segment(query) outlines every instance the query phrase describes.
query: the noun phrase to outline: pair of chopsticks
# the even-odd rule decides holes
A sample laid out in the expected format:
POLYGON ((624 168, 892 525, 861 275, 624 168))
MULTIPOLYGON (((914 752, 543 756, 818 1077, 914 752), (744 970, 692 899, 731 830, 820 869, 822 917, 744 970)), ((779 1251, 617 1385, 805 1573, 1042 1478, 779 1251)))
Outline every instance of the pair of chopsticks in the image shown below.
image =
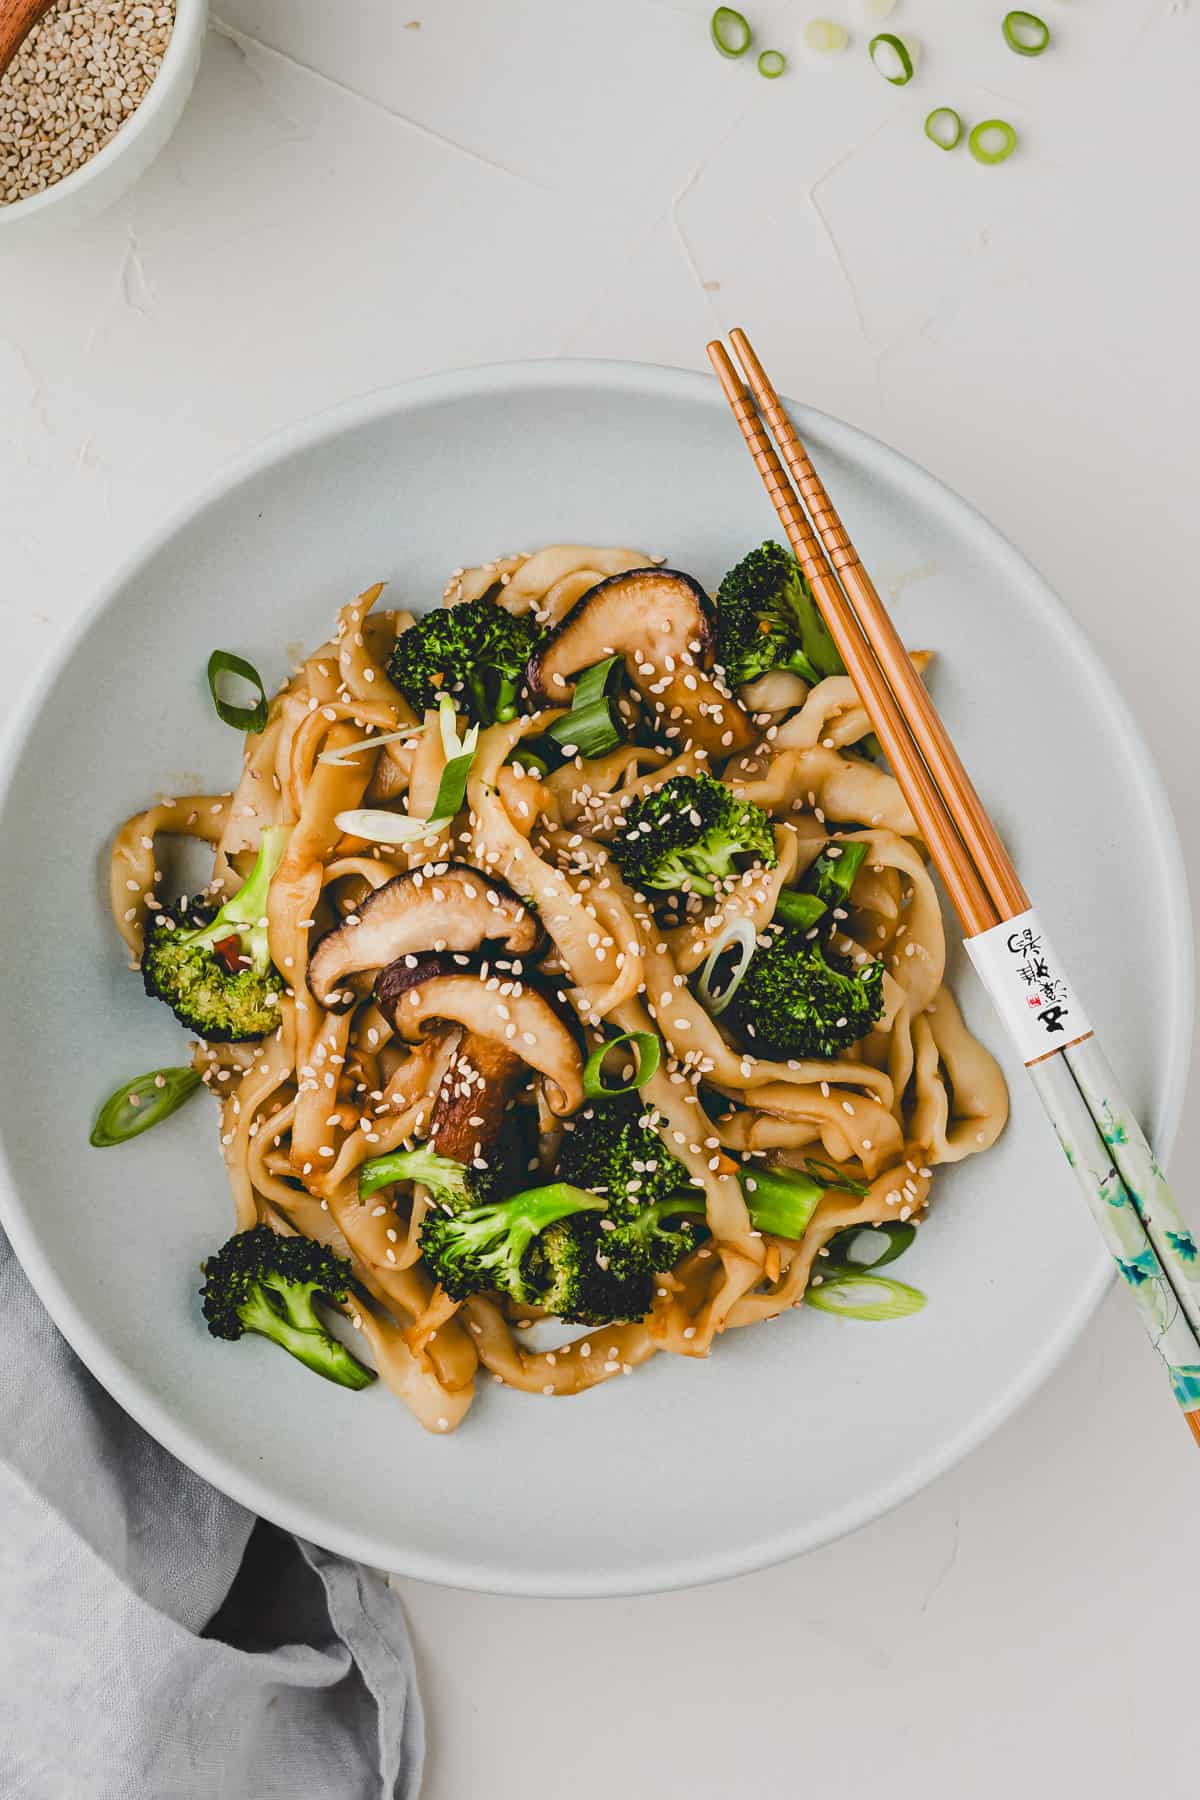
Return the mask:
POLYGON ((729 333, 742 376, 718 339, 707 352, 783 528, 965 930, 967 949, 1011 1033, 1103 1237, 1170 1373, 1174 1395, 1200 1444, 1200 1249, 1181 1216, 1157 1160, 1120 1088, 1030 899, 805 449, 744 331, 729 333))

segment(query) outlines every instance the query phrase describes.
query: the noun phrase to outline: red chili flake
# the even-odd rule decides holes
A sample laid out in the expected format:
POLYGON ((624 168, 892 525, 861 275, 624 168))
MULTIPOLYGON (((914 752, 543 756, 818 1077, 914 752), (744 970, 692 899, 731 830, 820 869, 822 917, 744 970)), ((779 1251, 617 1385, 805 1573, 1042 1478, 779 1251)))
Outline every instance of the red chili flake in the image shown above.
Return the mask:
POLYGON ((235 933, 212 944, 212 953, 230 975, 239 973, 243 966, 241 938, 235 933))

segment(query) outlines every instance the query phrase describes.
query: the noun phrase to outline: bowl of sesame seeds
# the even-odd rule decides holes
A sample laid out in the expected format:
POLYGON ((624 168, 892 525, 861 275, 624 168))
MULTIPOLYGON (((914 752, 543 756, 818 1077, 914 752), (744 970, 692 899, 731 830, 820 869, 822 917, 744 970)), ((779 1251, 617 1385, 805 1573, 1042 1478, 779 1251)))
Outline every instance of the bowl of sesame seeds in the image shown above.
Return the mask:
POLYGON ((206 28, 207 0, 58 0, 35 26, 0 79, 0 246, 28 243, 102 211, 128 189, 164 146, 179 120, 194 81, 206 28))

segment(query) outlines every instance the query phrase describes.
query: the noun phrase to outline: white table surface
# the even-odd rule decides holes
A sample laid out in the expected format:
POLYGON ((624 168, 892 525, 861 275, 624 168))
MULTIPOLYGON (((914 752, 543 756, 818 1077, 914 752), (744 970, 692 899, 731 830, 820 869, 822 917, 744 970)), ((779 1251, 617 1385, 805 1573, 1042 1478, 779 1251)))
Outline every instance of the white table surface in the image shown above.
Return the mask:
MULTIPOLYGON (((849 56, 819 59, 799 49, 807 6, 754 4, 761 40, 798 53, 776 84, 711 52, 704 3, 639 0, 225 0, 182 128, 158 164, 114 212, 51 247, 0 258, 0 598, 10 686, 59 644, 99 573, 222 460, 276 427, 349 394, 437 367, 568 352, 702 366, 706 337, 739 321, 751 327, 781 386, 888 439, 965 493, 1040 564, 1119 677, 1163 766, 1189 852, 1200 842, 1195 796, 1198 408, 1195 94, 1200 68, 1200 9, 1183 0, 1043 0, 1059 40, 1042 60, 1015 59, 998 38, 1001 1, 902 0, 893 20, 926 46, 917 82, 893 91, 867 65, 861 0, 829 8, 856 31, 849 56), (920 121, 935 103, 1015 121, 1024 147, 1006 167, 988 170, 925 143, 920 121)), ((922 1496, 855 1537, 777 1570, 685 1594, 598 1603, 512 1601, 404 1584, 431 1719, 427 1800, 512 1800, 531 1794, 777 1798, 807 1791, 1010 1800, 1012 1793, 1194 1794, 1195 1535, 1200 1468, 1131 1308, 1114 1293, 1065 1365, 990 1443, 922 1496)), ((1200 1160, 1200 1131, 1187 1120, 1173 1159, 1181 1191, 1200 1160)))

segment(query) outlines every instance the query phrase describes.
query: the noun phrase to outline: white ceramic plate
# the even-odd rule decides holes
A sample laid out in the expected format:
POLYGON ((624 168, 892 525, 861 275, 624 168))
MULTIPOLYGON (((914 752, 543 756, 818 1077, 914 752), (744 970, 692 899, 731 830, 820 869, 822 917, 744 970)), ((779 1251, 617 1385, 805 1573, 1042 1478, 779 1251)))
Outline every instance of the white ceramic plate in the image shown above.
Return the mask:
MULTIPOLYGON (((373 1564, 457 1585, 529 1594, 613 1594, 688 1584, 748 1570, 828 1541, 910 1495, 985 1437, 1047 1374, 1095 1308, 1110 1270, 1030 1091, 1009 1058, 1013 1120, 995 1152, 938 1176, 933 1215, 902 1270, 931 1300, 919 1317, 888 1325, 851 1324, 803 1308, 772 1326, 728 1334, 706 1363, 669 1358, 575 1400, 551 1403, 485 1385, 464 1427, 449 1439, 428 1437, 381 1387, 353 1397, 317 1381, 267 1344, 210 1341, 195 1298, 197 1264, 232 1226, 211 1108, 201 1102, 126 1147, 99 1153, 86 1144, 95 1103, 134 1072, 182 1059, 183 1039, 164 1008, 147 1004, 113 935, 103 894, 110 829, 157 792, 226 785, 237 767, 239 740, 212 716, 202 671, 214 645, 242 651, 275 683, 289 665, 284 646, 319 642, 339 603, 383 575, 406 606, 435 602, 448 570, 504 550, 559 540, 640 545, 709 583, 775 523, 715 383, 691 374, 589 362, 536 364, 442 376, 352 403, 269 443, 175 518, 111 582, 11 729, 0 797, 0 948, 5 970, 7 1045, 0 1104, 4 1223, 52 1315, 96 1376, 156 1437, 221 1488, 285 1526, 373 1564)), ((1178 1119, 1190 1018, 1190 932, 1178 847, 1160 784, 1121 698, 1044 583, 986 522, 927 474, 849 427, 797 408, 798 424, 911 646, 936 646, 934 693, 1113 1050, 1130 1094, 1166 1150, 1178 1119)), ((971 1022, 1003 1055, 999 1033, 960 951, 953 976, 971 1022)))

